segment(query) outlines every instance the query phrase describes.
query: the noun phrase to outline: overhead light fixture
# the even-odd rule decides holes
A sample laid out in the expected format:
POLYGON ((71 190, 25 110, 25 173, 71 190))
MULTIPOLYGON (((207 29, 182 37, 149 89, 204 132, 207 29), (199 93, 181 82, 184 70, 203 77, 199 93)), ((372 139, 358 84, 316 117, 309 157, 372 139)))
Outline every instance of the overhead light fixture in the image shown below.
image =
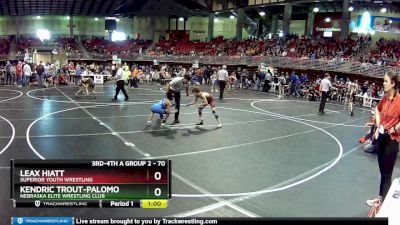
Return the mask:
POLYGON ((36 35, 41 41, 45 40, 49 40, 50 38, 50 32, 48 30, 44 29, 38 29, 36 33, 36 35))
POLYGON ((389 23, 392 24, 394 22, 391 20, 389 20, 389 23))
POLYGON ((348 10, 349 10, 351 13, 354 9, 351 5, 348 10))
POLYGON ((317 7, 316 6, 313 10, 313 12, 317 13, 318 11, 319 13, 319 8, 317 7))
POLYGON ((179 21, 183 22, 185 20, 183 19, 185 18, 181 17, 180 16, 179 21))
POLYGON ((329 23, 330 21, 331 23, 331 20, 328 16, 326 19, 325 17, 325 22, 329 23))
POLYGON ((265 12, 264 11, 260 11, 262 12, 259 12, 260 16, 265 16, 265 12))
POLYGON ((235 19, 235 16, 231 15, 228 17, 232 20, 235 19))
POLYGON ((387 11, 388 10, 384 7, 379 11, 382 13, 386 13, 387 11))
POLYGON ((122 41, 126 40, 126 34, 124 32, 114 31, 112 34, 112 41, 122 41))
POLYGON ((214 18, 214 23, 218 23, 219 21, 219 19, 218 18, 214 18))
POLYGON ((98 21, 100 19, 97 17, 95 17, 95 21, 98 21))
POLYGON ((120 19, 118 18, 115 19, 116 22, 120 22, 120 19))
POLYGON ((36 16, 36 19, 41 19, 41 16, 36 16))
POLYGON ((70 20, 70 16, 67 16, 66 19, 69 20, 70 20))

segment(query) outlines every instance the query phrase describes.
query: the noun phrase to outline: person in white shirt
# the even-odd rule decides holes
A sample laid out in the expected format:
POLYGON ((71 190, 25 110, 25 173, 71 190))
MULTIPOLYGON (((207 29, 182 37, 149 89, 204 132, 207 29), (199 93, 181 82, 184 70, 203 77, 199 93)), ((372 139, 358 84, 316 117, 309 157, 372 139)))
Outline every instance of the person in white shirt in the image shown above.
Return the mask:
POLYGON ((228 77, 229 76, 226 67, 227 69, 226 65, 223 65, 221 69, 217 72, 217 76, 218 84, 220 88, 220 92, 219 99, 223 99, 223 95, 224 91, 225 88, 227 83, 228 77))
POLYGON ((25 63, 23 67, 23 77, 22 86, 24 86, 29 85, 30 81, 31 73, 32 73, 31 68, 28 62, 25 62, 25 63))
POLYGON ((174 96, 175 102, 175 108, 176 110, 175 115, 174 124, 179 123, 180 102, 181 96, 180 92, 184 89, 186 90, 186 95, 189 96, 189 91, 188 93, 189 87, 189 82, 191 81, 192 77, 190 74, 186 74, 182 77, 176 77, 171 80, 167 85, 166 90, 167 96, 170 95, 174 96))
POLYGON ((122 91, 125 97, 125 101, 127 101, 129 98, 126 91, 124 85, 125 87, 125 80, 123 74, 123 70, 121 66, 122 65, 117 65, 117 69, 116 76, 115 76, 117 81, 116 83, 117 87, 116 88, 116 92, 114 97, 113 100, 116 101, 120 91, 122 91))
POLYGON ((211 77, 210 80, 211 78, 211 84, 212 84, 211 88, 211 92, 217 92, 219 91, 214 88, 217 86, 217 75, 216 70, 211 77))
POLYGON ((278 78, 278 93, 279 91, 278 97, 279 99, 284 98, 285 94, 284 92, 285 92, 286 79, 283 72, 282 72, 278 78))
POLYGON ((321 101, 319 109, 319 113, 324 114, 324 111, 325 105, 328 95, 330 89, 333 89, 333 87, 330 81, 330 77, 329 73, 325 73, 325 78, 321 80, 320 89, 321 101))

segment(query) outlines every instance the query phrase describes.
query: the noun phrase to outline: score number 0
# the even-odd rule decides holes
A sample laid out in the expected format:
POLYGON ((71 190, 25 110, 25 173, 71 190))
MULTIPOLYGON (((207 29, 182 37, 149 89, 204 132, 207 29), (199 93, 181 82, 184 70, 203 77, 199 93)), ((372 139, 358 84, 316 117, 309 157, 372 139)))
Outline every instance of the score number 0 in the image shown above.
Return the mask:
MULTIPOLYGON (((155 172, 154 176, 155 180, 161 180, 161 173, 159 172, 155 172)), ((161 190, 160 188, 156 188, 154 191, 155 196, 160 196, 161 194, 161 190)))

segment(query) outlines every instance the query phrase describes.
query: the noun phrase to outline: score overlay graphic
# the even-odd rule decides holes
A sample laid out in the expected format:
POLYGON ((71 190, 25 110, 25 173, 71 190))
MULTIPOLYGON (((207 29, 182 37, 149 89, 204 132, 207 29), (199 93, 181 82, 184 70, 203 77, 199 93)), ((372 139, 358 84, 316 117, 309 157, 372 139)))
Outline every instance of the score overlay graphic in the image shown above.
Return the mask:
POLYGON ((166 208, 171 195, 171 186, 170 182, 171 170, 171 160, 11 160, 11 198, 15 207, 117 207, 166 208))

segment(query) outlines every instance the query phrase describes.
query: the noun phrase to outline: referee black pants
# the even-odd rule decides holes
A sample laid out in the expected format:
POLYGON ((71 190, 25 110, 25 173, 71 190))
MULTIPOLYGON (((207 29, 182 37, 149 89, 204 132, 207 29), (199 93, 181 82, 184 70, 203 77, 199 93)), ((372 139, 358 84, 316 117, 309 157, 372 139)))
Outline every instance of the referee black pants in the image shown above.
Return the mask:
POLYGON ((223 95, 226 85, 226 81, 222 80, 218 80, 219 88, 220 88, 219 99, 223 99, 223 95))
POLYGON ((322 91, 321 104, 320 102, 319 112, 325 113, 324 112, 324 110, 326 102, 328 96, 328 92, 324 91, 322 91))
POLYGON ((126 91, 124 85, 125 87, 125 81, 123 80, 118 80, 116 84, 117 85, 116 89, 116 93, 114 97, 114 101, 115 99, 116 101, 119 94, 120 90, 122 91, 125 97, 125 100, 128 100, 129 98, 126 91))
POLYGON ((391 139, 389 134, 385 133, 386 134, 379 134, 378 143, 378 160, 381 177, 380 185, 379 194, 384 200, 389 190, 392 182, 392 174, 396 160, 399 150, 399 142, 391 139))
POLYGON ((169 88, 167 95, 170 94, 172 94, 175 100, 175 106, 176 112, 174 116, 175 121, 179 120, 180 104, 181 97, 181 93, 179 92, 174 91, 170 89, 169 88))

